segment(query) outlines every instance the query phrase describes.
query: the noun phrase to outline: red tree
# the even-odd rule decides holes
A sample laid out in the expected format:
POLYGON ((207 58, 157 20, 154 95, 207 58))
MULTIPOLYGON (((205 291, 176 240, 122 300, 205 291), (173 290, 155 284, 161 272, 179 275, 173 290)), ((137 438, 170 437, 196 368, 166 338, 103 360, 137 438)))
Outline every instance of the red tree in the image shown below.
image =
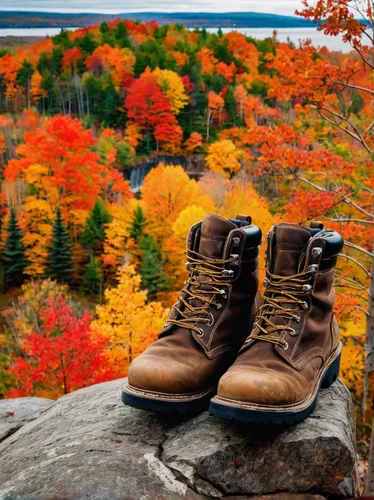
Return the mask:
POLYGON ((172 130, 173 134, 173 140, 180 136, 178 125, 175 117, 172 112, 170 103, 168 99, 162 92, 157 83, 156 78, 152 74, 145 72, 140 79, 135 80, 129 89, 125 102, 125 106, 127 110, 129 119, 143 128, 148 147, 151 135, 157 135, 156 140, 161 142, 165 139, 163 131, 167 129, 168 131, 172 130))
POLYGON ((92 316, 86 309, 81 316, 74 315, 72 308, 67 299, 63 297, 58 297, 49 300, 40 312, 42 327, 38 333, 32 332, 22 343, 23 356, 15 359, 9 373, 15 380, 15 387, 10 390, 9 397, 35 396, 44 395, 48 392, 52 392, 56 396, 60 396, 89 385, 111 379, 112 372, 107 366, 107 360, 104 350, 108 341, 105 337, 92 335, 90 328, 92 316))

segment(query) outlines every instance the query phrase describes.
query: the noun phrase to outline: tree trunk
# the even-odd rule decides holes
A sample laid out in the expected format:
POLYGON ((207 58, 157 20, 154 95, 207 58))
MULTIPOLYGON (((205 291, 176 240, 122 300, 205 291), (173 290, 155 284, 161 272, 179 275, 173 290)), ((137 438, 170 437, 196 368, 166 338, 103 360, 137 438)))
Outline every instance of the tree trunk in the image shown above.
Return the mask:
MULTIPOLYGON (((369 376, 374 370, 374 259, 372 259, 370 278, 368 308, 368 313, 366 325, 366 364, 365 368, 366 388, 366 393, 365 397, 367 397, 368 390, 367 388, 369 381, 369 376)), ((369 464, 366 478, 365 495, 374 495, 374 418, 372 421, 372 435, 370 445, 370 449, 369 464)), ((374 254, 374 241, 373 239, 372 250, 374 254)))

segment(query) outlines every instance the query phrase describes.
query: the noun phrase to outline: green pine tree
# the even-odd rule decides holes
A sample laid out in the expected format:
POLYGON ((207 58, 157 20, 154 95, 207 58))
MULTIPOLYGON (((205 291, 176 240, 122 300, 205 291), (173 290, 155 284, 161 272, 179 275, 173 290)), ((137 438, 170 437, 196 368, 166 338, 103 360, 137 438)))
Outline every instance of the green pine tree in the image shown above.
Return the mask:
POLYGON ((73 272, 72 257, 72 250, 69 241, 68 232, 61 215, 60 209, 57 208, 56 213, 56 217, 53 229, 52 242, 49 248, 49 263, 48 274, 51 278, 64 283, 69 282, 73 272))
POLYGON ((92 255, 88 264, 86 268, 83 280, 82 287, 82 291, 87 294, 93 296, 99 296, 101 291, 102 278, 102 274, 100 264, 92 255))
POLYGON ((11 209, 7 232, 7 238, 4 250, 2 256, 2 262, 4 269, 4 280, 6 285, 18 285, 22 282, 25 266, 26 268, 27 262, 25 255, 25 250, 23 242, 23 234, 19 226, 14 209, 11 209))
POLYGON ((142 209, 139 205, 134 211, 134 216, 129 232, 130 232, 130 236, 133 238, 136 243, 141 243, 140 242, 144 235, 144 229, 146 225, 146 218, 142 209))
POLYGON ((148 291, 148 300, 153 300, 155 297, 157 292, 169 290, 170 285, 170 281, 167 275, 162 270, 162 260, 161 253, 154 240, 149 234, 141 239, 140 248, 143 253, 142 262, 140 268, 140 272, 142 280, 142 287, 148 291))
POLYGON ((225 101, 225 108, 227 111, 230 117, 231 123, 233 126, 238 123, 237 116, 237 104, 234 93, 234 86, 229 86, 226 96, 225 101))
POLYGON ((95 203, 95 204, 86 221, 81 241, 83 246, 89 250, 90 254, 101 254, 103 251, 103 244, 105 237, 105 224, 110 222, 111 218, 102 200, 98 198, 95 203))

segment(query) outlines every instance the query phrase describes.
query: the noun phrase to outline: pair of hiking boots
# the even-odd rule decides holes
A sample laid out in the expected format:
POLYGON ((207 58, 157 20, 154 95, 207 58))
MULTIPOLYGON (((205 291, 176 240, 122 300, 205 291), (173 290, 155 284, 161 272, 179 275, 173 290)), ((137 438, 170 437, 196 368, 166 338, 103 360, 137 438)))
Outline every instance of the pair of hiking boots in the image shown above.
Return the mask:
POLYGON ((278 424, 295 424, 305 419, 314 409, 319 388, 330 386, 338 376, 341 351, 337 323, 333 313, 334 299, 333 279, 337 258, 343 247, 343 239, 337 232, 324 230, 322 224, 313 221, 309 228, 285 223, 274 226, 267 235, 267 260, 264 298, 260 299, 258 293, 258 257, 262 236, 261 230, 251 223, 251 218, 241 215, 229 220, 209 213, 202 222, 191 227, 187 242, 187 266, 189 277, 158 339, 130 365, 128 381, 123 390, 122 398, 124 403, 137 408, 162 412, 200 412, 210 407, 210 413, 222 418, 248 422, 278 424))

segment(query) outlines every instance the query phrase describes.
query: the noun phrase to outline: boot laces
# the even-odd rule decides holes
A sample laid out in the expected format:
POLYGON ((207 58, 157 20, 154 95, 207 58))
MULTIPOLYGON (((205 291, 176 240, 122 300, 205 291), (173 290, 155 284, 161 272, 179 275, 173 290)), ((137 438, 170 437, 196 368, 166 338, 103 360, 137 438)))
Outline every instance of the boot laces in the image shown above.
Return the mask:
POLYGON ((204 331, 195 324, 198 323, 204 323, 211 327, 214 321, 213 315, 208 309, 213 306, 219 309, 223 306, 215 300, 217 293, 227 299, 227 291, 224 287, 230 287, 231 284, 227 277, 232 277, 234 272, 225 268, 236 259, 234 255, 227 259, 218 259, 210 258, 191 250, 186 251, 187 262, 186 266, 189 271, 190 275, 184 286, 178 303, 174 305, 174 309, 178 312, 180 319, 168 319, 167 325, 172 324, 195 331, 200 337, 204 331), (200 279, 207 277, 212 279, 209 281, 205 281, 200 279))
POLYGON ((246 343, 253 339, 260 340, 286 347, 287 343, 278 335, 284 331, 288 331, 293 335, 295 331, 290 324, 291 321, 299 322, 300 318, 299 313, 300 309, 304 310, 308 309, 308 302, 302 299, 313 289, 309 283, 313 270, 308 270, 304 272, 289 276, 281 276, 273 274, 267 271, 267 277, 265 281, 266 290, 264 296, 264 302, 260 307, 254 323, 258 330, 256 333, 252 333, 247 339, 246 343), (286 320, 287 324, 276 324, 272 319, 275 315, 286 320))

